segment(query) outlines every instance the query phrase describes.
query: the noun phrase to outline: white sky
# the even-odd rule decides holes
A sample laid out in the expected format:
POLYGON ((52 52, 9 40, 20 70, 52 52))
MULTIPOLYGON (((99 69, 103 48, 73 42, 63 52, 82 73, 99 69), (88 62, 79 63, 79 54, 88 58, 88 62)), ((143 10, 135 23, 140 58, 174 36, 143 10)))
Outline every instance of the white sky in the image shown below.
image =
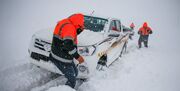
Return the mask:
POLYGON ((0 44, 1 42, 0 51, 0 57, 1 65, 5 65, 11 62, 25 58, 28 54, 28 47, 31 37, 36 31, 50 27, 54 27, 57 21, 72 14, 77 12, 81 12, 87 14, 91 13, 94 9, 95 14, 120 18, 125 25, 129 25, 132 22, 134 22, 136 26, 136 31, 141 26, 144 21, 147 21, 154 31, 153 41, 160 39, 162 39, 156 42, 158 43, 160 42, 165 44, 165 43, 169 42, 169 46, 173 45, 174 52, 180 50, 180 48, 176 48, 180 46, 179 28, 180 24, 180 0, 0 0, 0 44))

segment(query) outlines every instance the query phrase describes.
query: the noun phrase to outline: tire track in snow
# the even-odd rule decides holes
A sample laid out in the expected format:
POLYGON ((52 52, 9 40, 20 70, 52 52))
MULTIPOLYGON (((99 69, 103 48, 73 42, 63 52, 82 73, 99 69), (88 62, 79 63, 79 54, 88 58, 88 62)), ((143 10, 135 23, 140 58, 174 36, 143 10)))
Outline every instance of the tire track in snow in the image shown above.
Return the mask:
POLYGON ((1 80, 0 86, 0 90, 3 91, 29 91, 33 88, 37 87, 43 84, 45 84, 50 81, 58 77, 58 75, 39 68, 29 63, 24 63, 26 64, 20 64, 13 67, 7 68, 9 69, 5 69, 1 71, 0 72, 0 82, 1 80))
POLYGON ((31 91, 43 91, 47 90, 52 87, 56 86, 63 85, 65 84, 67 80, 64 76, 59 76, 61 77, 58 77, 46 83, 47 84, 42 84, 42 85, 31 89, 31 91))

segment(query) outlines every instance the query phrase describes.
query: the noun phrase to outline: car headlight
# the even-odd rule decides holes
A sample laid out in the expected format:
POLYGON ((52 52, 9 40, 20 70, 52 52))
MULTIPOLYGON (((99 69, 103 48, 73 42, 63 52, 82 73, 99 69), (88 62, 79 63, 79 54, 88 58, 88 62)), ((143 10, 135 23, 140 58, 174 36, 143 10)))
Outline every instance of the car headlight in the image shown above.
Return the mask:
POLYGON ((96 48, 94 47, 96 46, 86 46, 80 47, 79 45, 78 49, 78 53, 83 56, 90 56, 94 54, 92 53, 94 53, 96 48))

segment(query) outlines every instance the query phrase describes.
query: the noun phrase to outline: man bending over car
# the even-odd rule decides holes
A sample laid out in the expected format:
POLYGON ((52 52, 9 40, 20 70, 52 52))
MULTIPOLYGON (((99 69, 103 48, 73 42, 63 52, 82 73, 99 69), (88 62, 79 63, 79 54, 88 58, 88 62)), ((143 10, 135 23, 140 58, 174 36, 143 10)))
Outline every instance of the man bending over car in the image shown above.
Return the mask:
POLYGON ((79 64, 82 65, 86 65, 86 64, 83 57, 82 56, 78 54, 77 49, 77 35, 78 35, 83 31, 84 27, 84 15, 79 13, 80 14, 74 14, 69 17, 58 22, 58 23, 55 28, 53 35, 52 44, 51 48, 50 59, 57 67, 65 76, 68 80, 65 84, 73 88, 74 88, 76 84, 76 78, 78 74, 78 71, 74 62, 73 61, 74 58, 79 61, 79 64))

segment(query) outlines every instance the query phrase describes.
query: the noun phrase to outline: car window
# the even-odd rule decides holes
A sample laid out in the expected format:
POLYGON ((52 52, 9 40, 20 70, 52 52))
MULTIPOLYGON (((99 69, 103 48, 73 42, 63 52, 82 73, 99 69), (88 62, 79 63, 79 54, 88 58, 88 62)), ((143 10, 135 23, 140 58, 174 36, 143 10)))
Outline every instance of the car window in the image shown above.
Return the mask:
POLYGON ((120 33, 121 31, 121 24, 119 20, 116 20, 117 29, 120 33))
POLYGON ((106 19, 97 17, 89 16, 85 16, 84 19, 84 23, 85 29, 87 29, 91 31, 97 32, 101 32, 104 28, 105 24, 109 21, 106 19))
POLYGON ((108 30, 113 31, 118 31, 119 33, 120 29, 120 21, 116 20, 112 20, 110 24, 110 29, 108 30))
POLYGON ((116 27, 116 23, 114 19, 113 21, 111 21, 110 25, 110 29, 108 30, 114 30, 116 27))

